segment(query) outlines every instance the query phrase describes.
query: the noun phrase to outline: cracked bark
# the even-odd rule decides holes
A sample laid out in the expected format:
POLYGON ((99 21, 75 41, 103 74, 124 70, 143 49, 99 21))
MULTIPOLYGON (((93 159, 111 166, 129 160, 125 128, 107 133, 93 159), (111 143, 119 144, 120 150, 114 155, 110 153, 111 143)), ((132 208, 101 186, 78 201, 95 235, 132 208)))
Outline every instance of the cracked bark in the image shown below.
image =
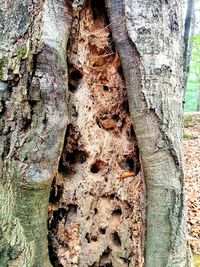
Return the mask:
POLYGON ((1 90, 0 94, 2 107, 1 114, 1 142, 0 149, 1 153, 0 214, 0 266, 4 267, 19 266, 23 267, 34 266, 50 266, 47 247, 47 217, 49 193, 52 180, 56 172, 62 150, 67 123, 67 88, 66 49, 71 19, 65 1, 48 1, 42 2, 22 1, 1 1, 1 11, 2 17, 1 24, 0 53, 3 60, 0 86, 1 90))
POLYGON ((108 16, 103 2, 97 1, 24 1, 0 1, 2 17, 0 48, 1 145, 0 224, 0 266, 45 267, 52 266, 132 266, 187 267, 191 266, 187 243, 181 147, 182 121, 181 60, 181 32, 180 3, 176 1, 137 1, 106 0, 108 16), (147 192, 147 229, 145 229, 145 193, 144 176, 146 180, 147 192), (47 211, 49 207, 48 226, 49 230, 48 239, 50 262, 48 258, 47 243, 47 211), (144 264, 144 246, 146 259, 144 264), (144 243, 145 230, 147 235, 144 243), (142 167, 140 166, 139 151, 142 167))

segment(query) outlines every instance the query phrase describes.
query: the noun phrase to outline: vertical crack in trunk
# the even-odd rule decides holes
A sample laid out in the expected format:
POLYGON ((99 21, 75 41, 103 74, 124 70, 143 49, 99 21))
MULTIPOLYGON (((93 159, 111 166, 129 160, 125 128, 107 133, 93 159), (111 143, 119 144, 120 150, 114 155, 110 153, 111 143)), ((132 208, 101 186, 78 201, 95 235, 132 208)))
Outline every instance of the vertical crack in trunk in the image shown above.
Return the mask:
POLYGON ((74 12, 73 19, 72 32, 68 49, 69 101, 70 123, 67 130, 64 147, 59 166, 59 173, 55 178, 52 185, 49 207, 49 251, 51 263, 55 266, 112 266, 116 267, 131 266, 143 266, 144 235, 145 229, 145 203, 144 180, 140 168, 138 149, 133 127, 130 116, 125 83, 119 57, 116 52, 105 7, 101 1, 88 1, 81 11, 74 12))

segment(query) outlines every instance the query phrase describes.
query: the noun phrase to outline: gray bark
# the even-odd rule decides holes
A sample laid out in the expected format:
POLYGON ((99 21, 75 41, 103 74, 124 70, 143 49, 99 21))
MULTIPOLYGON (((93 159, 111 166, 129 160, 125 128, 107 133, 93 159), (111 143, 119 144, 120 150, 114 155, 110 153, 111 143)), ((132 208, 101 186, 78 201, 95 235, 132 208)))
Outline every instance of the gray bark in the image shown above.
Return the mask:
POLYGON ((67 124, 67 109, 66 46, 69 33, 70 19, 65 1, 38 1, 0 1, 1 10, 0 47, 1 69, 0 95, 1 99, 1 116, 0 123, 1 127, 0 160, 1 172, 0 195, 0 267, 15 267, 50 266, 47 247, 47 217, 49 193, 52 180, 56 172, 63 145, 64 137, 67 124))
POLYGON ((141 159, 147 186, 147 224, 146 257, 145 266, 170 266, 191 266, 189 248, 187 242, 187 235, 182 158, 182 96, 182 72, 180 67, 182 63, 182 42, 181 35, 182 29, 180 1, 163 1, 159 2, 145 1, 125 1, 124 6, 120 0, 115 1, 109 0, 108 4, 109 16, 116 46, 121 58, 127 89, 130 111, 132 117, 140 151, 141 159))

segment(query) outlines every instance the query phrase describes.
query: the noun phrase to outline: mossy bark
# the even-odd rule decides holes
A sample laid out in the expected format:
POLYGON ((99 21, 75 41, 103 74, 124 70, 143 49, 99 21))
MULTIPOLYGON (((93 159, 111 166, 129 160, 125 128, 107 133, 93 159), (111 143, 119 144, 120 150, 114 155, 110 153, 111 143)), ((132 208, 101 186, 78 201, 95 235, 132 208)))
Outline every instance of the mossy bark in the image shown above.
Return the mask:
POLYGON ((1 1, 0 55, 1 61, 1 74, 0 89, 1 111, 0 125, 1 129, 0 160, 1 172, 0 195, 0 267, 10 266, 33 267, 51 266, 49 259, 47 245, 47 215, 50 187, 54 176, 57 171, 60 155, 62 150, 67 123, 67 78, 66 49, 71 19, 69 5, 64 1, 38 1, 1 1))

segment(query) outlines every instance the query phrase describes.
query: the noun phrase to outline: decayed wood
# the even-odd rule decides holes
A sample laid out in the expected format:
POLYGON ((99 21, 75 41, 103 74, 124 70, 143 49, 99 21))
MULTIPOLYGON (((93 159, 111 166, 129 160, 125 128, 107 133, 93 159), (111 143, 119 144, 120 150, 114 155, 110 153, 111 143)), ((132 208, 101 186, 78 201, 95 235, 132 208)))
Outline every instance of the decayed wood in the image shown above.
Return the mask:
POLYGON ((49 212, 49 237, 50 257, 54 266, 76 266, 83 267, 87 266, 142 267, 144 260, 145 206, 145 200, 144 179, 140 169, 138 150, 128 108, 126 91, 119 57, 116 52, 103 1, 90 0, 80 10, 74 11, 73 16, 72 32, 68 48, 69 82, 69 100, 70 122, 66 134, 65 143, 59 167, 59 173, 55 179, 51 192, 49 212))

